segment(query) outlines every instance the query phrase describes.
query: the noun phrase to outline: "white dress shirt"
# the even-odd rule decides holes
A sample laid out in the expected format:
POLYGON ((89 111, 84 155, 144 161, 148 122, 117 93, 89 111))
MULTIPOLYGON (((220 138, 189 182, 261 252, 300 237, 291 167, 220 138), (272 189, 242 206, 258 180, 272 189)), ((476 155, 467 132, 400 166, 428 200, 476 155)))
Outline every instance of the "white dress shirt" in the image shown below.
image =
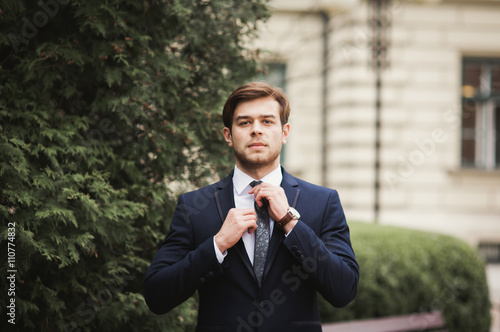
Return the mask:
MULTIPOLYGON (((246 174, 235 166, 233 177, 233 190, 235 206, 238 209, 254 208, 255 196, 247 193, 253 188, 249 184, 255 180, 259 180, 276 186, 280 186, 282 179, 281 167, 279 166, 261 179, 255 179, 246 174)), ((243 242, 250 261, 253 266, 255 239, 255 231, 251 234, 245 231, 242 236, 243 242)), ((214 245, 217 258, 220 264, 221 263, 228 252, 222 253, 215 244, 215 239, 214 241, 214 245)), ((271 237, 274 227, 274 223, 270 217, 270 235, 271 237)))

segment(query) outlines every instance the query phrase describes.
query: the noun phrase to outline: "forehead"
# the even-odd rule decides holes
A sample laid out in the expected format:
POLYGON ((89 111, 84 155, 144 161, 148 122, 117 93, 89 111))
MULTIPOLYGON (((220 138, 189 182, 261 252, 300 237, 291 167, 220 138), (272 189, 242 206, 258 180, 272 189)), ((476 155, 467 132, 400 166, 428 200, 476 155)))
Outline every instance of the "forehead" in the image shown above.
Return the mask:
POLYGON ((280 106, 278 102, 274 98, 270 97, 261 98, 252 100, 239 103, 234 112, 233 120, 235 120, 239 117, 250 117, 271 116, 269 115, 275 116, 279 118, 280 114, 280 106))

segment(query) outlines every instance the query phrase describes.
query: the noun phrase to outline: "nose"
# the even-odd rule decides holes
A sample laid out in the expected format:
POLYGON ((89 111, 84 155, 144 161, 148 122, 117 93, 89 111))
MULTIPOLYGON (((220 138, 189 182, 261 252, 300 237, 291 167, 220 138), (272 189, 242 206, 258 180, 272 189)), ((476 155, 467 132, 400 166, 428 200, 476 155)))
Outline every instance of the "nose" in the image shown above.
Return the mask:
POLYGON ((254 121, 252 125, 252 135, 261 135, 262 133, 262 129, 261 125, 259 121, 254 121))

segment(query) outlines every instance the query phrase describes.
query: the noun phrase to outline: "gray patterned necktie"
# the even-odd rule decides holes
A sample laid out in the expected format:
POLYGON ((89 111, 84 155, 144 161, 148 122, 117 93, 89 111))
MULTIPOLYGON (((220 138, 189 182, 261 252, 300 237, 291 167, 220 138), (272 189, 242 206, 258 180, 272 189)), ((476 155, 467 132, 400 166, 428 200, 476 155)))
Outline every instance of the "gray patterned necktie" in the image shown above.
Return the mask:
MULTIPOLYGON (((254 206, 257 216, 257 229, 255 230, 254 265, 254 269, 259 285, 261 284, 268 248, 269 247, 270 231, 269 216, 267 208, 267 201, 263 200, 264 204, 260 209, 255 201, 254 206)), ((253 181, 249 184, 253 187, 259 185, 263 181, 253 181)))

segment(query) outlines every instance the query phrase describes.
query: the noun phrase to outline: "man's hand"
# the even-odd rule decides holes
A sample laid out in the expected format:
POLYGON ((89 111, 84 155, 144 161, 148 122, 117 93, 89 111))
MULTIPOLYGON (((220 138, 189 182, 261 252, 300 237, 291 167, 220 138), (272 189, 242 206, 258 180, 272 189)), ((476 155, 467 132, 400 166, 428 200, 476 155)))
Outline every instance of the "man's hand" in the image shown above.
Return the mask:
POLYGON ((220 251, 223 252, 232 247, 237 243, 247 229, 250 234, 257 228, 257 216, 254 208, 246 209, 238 209, 234 208, 229 210, 228 214, 221 228, 214 238, 216 244, 220 251))
POLYGON ((250 189, 249 194, 254 194, 257 203, 260 208, 263 204, 263 199, 266 199, 269 205, 268 208, 269 215, 273 220, 278 221, 286 215, 289 208, 288 201, 283 188, 279 186, 275 186, 268 183, 262 183, 250 189))

